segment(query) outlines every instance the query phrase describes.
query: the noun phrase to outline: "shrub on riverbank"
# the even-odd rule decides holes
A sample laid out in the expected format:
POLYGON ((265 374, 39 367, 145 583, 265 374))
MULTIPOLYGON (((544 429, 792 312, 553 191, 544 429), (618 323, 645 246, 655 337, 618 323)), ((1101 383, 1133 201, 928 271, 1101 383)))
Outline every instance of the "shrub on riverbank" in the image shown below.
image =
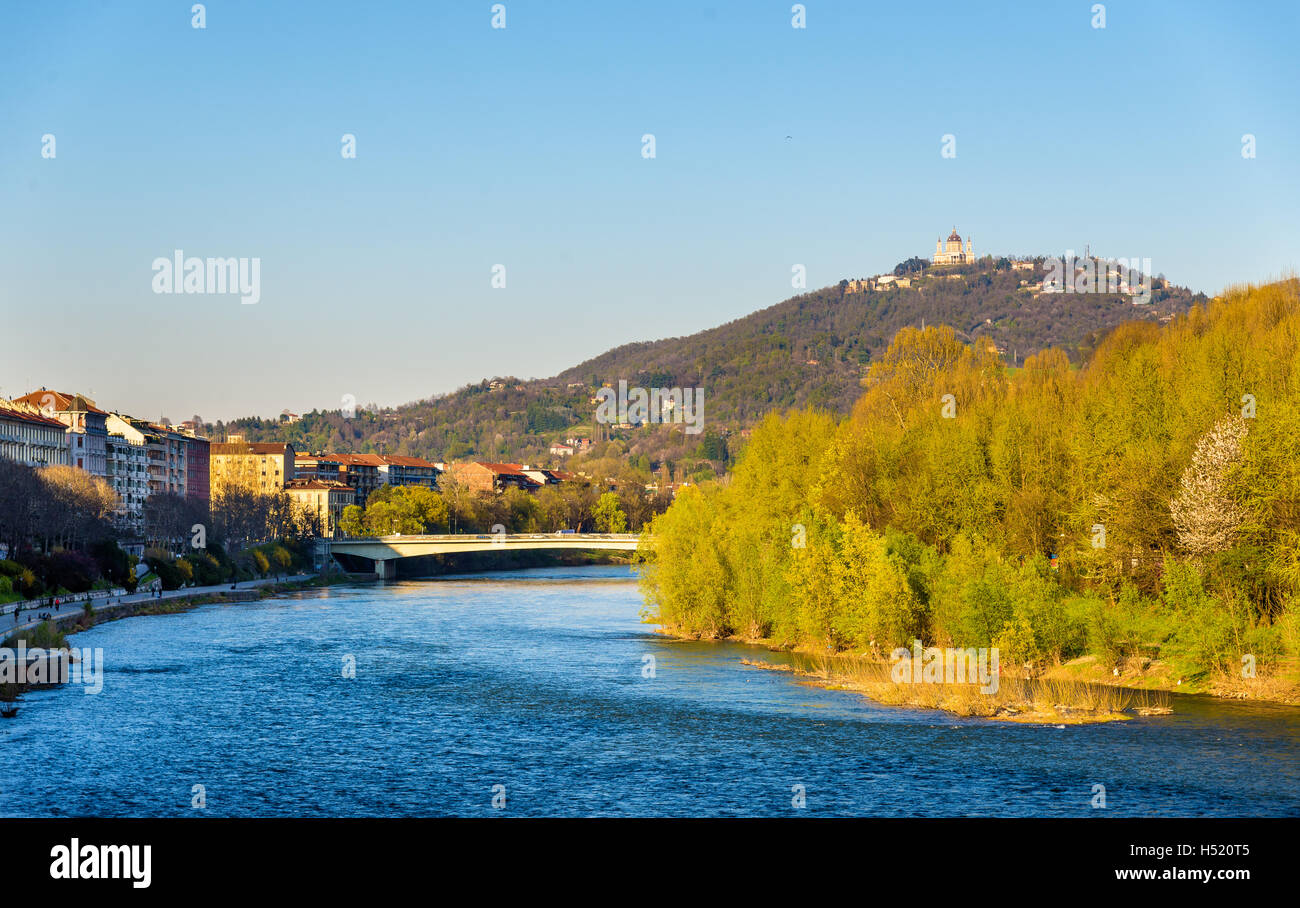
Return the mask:
POLYGON ((18 631, 10 635, 4 642, 3 647, 11 649, 15 648, 20 640, 25 642, 28 649, 40 647, 46 649, 64 649, 68 648, 66 637, 54 624, 48 621, 43 621, 33 627, 18 631))
POLYGON ((1075 370, 1061 351, 1045 350, 1011 375, 985 346, 966 347, 949 328, 904 329, 871 369, 851 418, 839 423, 819 411, 772 414, 757 428, 728 481, 685 489, 646 534, 641 579, 654 621, 689 636, 765 638, 781 645, 880 652, 914 637, 940 646, 1000 646, 1018 663, 1055 664, 1091 651, 1111 666, 1132 658, 1172 660, 1187 676, 1239 674, 1247 656, 1258 671, 1282 667, 1298 655, 1292 616, 1300 586, 1300 330, 1300 281, 1242 290, 1158 329, 1145 322, 1122 326, 1102 341, 1083 370, 1075 370))

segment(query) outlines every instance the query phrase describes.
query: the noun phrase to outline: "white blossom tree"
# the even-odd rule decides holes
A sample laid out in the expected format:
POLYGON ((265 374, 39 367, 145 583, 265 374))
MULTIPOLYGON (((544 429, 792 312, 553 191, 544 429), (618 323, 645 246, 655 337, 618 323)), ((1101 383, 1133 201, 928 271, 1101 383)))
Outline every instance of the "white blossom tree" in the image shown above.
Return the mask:
POLYGON ((1222 419, 1198 441, 1190 463, 1182 475, 1178 495, 1170 502, 1171 515, 1177 531, 1180 546, 1194 556, 1201 557, 1230 549, 1247 515, 1231 495, 1227 482, 1229 470, 1241 459, 1242 441, 1247 432, 1247 424, 1241 416, 1233 415, 1222 419))

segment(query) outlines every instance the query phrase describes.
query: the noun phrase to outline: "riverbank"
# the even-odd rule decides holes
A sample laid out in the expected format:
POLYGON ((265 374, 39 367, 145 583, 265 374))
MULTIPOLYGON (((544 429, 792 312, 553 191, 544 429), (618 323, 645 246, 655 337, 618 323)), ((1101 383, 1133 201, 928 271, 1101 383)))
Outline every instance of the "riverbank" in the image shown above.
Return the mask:
MULTIPOLYGON (((90 610, 71 610, 39 622, 30 622, 7 632, 2 645, 11 649, 19 637, 29 641, 28 645, 56 649, 69 647, 65 637, 108 622, 132 617, 177 614, 208 604, 232 604, 257 600, 300 590, 375 580, 369 575, 330 574, 326 575, 299 575, 281 580, 265 579, 228 587, 224 585, 166 591, 159 598, 145 592, 121 596, 90 610)), ((54 686, 10 683, 0 683, 0 702, 11 704, 23 693, 41 687, 54 686)))
MULTIPOLYGON (((770 663, 759 659, 740 661, 751 668, 789 672, 818 687, 855 691, 887 705, 940 709, 958 715, 1024 722, 1078 723, 1121 720, 1137 715, 1162 715, 1170 711, 1170 694, 1199 694, 1223 700, 1246 700, 1286 706, 1300 706, 1300 686, 1286 670, 1257 678, 1185 677, 1159 659, 1131 659, 1108 671, 1096 656, 1089 655, 1049 667, 1034 679, 1002 675, 998 695, 979 694, 977 686, 924 683, 895 683, 890 677, 890 663, 881 658, 847 653, 829 655, 812 647, 783 645, 770 638, 748 638, 734 634, 718 641, 744 645, 784 654, 799 664, 770 663)), ((697 641, 702 638, 657 625, 655 632, 672 639, 697 641)))
POLYGON ((809 667, 742 659, 741 664, 763 670, 787 672, 823 689, 854 691, 884 705, 925 709, 937 709, 962 717, 1037 724, 1075 725, 1127 720, 1136 716, 1166 715, 1172 712, 1169 695, 1163 692, 1133 691, 1113 686, 1094 685, 1068 681, 998 677, 996 683, 984 687, 977 683, 948 683, 940 681, 896 681, 890 663, 856 657, 824 656, 819 660, 811 660, 809 667))

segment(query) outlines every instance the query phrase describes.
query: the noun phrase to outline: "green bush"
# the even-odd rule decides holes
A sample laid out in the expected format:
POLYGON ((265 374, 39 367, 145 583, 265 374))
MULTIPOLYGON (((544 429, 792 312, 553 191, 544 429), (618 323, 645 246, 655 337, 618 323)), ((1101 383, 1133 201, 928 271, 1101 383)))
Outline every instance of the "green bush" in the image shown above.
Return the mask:
POLYGON ((1255 662, 1257 670, 1270 670, 1276 667, 1285 650, 1281 629, 1273 624, 1269 626, 1258 626, 1249 630, 1243 637, 1243 655, 1249 654, 1255 656, 1255 662))
POLYGON ((175 562, 165 555, 154 552, 146 554, 145 560, 153 573, 157 574, 164 590, 175 590, 181 587, 185 578, 175 562))
POLYGON ((19 631, 12 635, 5 641, 4 646, 12 649, 21 640, 26 641, 27 648, 62 649, 68 648, 65 635, 60 631, 49 621, 44 621, 32 628, 19 631))

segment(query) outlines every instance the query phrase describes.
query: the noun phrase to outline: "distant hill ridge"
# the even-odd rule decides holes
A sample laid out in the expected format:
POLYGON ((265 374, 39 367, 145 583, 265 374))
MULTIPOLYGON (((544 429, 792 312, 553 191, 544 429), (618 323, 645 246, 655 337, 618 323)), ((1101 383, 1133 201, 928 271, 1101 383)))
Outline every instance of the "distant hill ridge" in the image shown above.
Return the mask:
POLYGON ((594 435, 592 394, 600 385, 625 380, 634 387, 704 387, 706 424, 710 431, 726 433, 751 425, 769 410, 812 405, 845 414, 861 392, 861 381, 872 359, 883 351, 899 328, 924 324, 950 324, 964 342, 994 345, 1010 366, 1047 347, 1062 347, 1076 362, 1087 356, 1102 335, 1123 322, 1138 319, 1165 321, 1206 297, 1155 277, 1149 304, 1137 305, 1120 293, 1042 293, 1045 270, 1041 258, 1028 270, 1014 270, 1010 259, 985 257, 974 264, 917 269, 926 263, 914 258, 894 269, 911 284, 870 289, 849 281, 796 296, 733 321, 688 336, 623 344, 547 379, 496 378, 469 385, 446 395, 345 419, 340 413, 314 412, 289 425, 272 420, 240 419, 213 431, 242 431, 250 441, 287 441, 302 449, 396 453, 445 460, 473 457, 545 463, 551 443, 577 430, 594 435))

